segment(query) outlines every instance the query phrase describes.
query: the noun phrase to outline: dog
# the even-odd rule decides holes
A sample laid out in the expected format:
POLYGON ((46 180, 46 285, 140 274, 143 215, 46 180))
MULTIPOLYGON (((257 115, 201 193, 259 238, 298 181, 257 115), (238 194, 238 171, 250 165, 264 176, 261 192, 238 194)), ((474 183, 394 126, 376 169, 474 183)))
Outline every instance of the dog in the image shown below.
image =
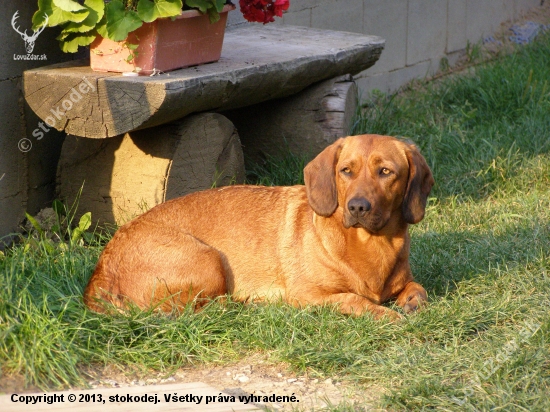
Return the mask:
POLYGON ((362 135, 339 138, 304 167, 305 186, 269 187, 246 185, 221 187, 190 194, 159 205, 121 227, 106 246, 84 292, 84 303, 96 312, 107 312, 106 301, 122 311, 132 304, 144 309, 155 308, 168 312, 181 309, 191 302, 197 310, 208 301, 229 294, 237 301, 283 301, 295 306, 335 304, 341 313, 353 315, 371 314, 376 318, 387 317, 394 319, 401 317, 399 313, 380 304, 394 299, 405 313, 413 312, 427 301, 427 293, 421 285, 414 282, 409 263, 409 225, 423 220, 428 196, 434 183, 431 170, 415 145, 389 136, 362 135))

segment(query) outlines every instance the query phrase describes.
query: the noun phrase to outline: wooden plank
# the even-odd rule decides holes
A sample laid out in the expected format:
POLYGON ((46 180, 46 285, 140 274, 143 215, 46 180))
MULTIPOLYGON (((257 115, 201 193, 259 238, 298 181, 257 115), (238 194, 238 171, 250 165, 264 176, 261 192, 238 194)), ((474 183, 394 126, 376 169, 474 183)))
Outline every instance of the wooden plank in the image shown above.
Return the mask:
POLYGON ((241 403, 237 396, 234 402, 218 402, 218 395, 230 396, 208 385, 200 383, 183 383, 164 385, 124 387, 116 388, 100 388, 89 390, 70 390, 54 392, 41 393, 9 394, 0 396, 0 410, 4 412, 17 411, 30 411, 34 412, 47 411, 72 411, 76 412, 115 411, 127 411, 131 412, 148 411, 162 412, 175 411, 207 411, 211 412, 232 411, 255 411, 259 410, 255 405, 241 403), (165 402, 165 395, 176 396, 181 399, 177 402, 165 402), (207 403, 207 396, 217 399, 207 403), (32 403, 38 396, 42 396, 38 402, 32 403), (45 395, 52 402, 48 404, 44 397, 45 395), (127 401, 130 396, 134 400, 131 402, 127 401), (72 402, 68 398, 72 397, 76 400, 72 402), (135 397, 141 398, 137 402, 135 397), (26 399, 31 401, 25 404, 26 399), (19 401, 14 402, 12 398, 19 401), (54 398, 58 402, 53 402, 54 398))
POLYGON ((125 77, 119 74, 92 72, 87 61, 71 62, 29 70, 24 73, 24 91, 27 102, 39 117, 52 127, 80 137, 104 138, 173 121, 194 112, 233 109, 292 95, 319 81, 347 74, 356 74, 373 65, 378 59, 384 46, 384 40, 376 36, 281 25, 252 25, 226 32, 220 62, 178 70, 156 76, 125 77))

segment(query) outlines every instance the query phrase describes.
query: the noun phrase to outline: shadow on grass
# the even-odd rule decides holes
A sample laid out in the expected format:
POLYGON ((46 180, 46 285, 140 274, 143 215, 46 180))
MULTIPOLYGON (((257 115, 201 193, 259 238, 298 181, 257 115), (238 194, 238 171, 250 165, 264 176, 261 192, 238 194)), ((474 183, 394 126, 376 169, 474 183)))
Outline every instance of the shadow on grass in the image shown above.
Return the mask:
POLYGON ((521 266, 525 266, 548 257, 548 246, 550 242, 550 226, 541 221, 516 225, 496 234, 490 231, 476 232, 472 230, 418 233, 413 235, 411 243, 411 267, 416 280, 424 286, 432 298, 445 295, 455 289, 457 284, 463 281, 469 281, 477 278, 494 276, 494 269, 507 270, 521 266))

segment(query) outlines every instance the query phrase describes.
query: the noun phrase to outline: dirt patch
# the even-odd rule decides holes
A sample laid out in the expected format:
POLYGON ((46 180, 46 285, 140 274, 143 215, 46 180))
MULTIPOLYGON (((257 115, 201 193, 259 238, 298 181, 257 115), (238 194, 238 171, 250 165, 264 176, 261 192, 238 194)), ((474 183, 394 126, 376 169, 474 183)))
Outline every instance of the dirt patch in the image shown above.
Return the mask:
MULTIPOLYGON (((140 386, 144 387, 154 385, 201 382, 226 393, 237 397, 241 395, 269 396, 273 394, 281 396, 295 396, 299 403, 255 403, 259 408, 275 411, 297 411, 322 410, 328 406, 345 405, 357 411, 371 410, 372 406, 383 392, 382 388, 365 387, 336 377, 328 378, 315 378, 305 375, 294 374, 284 363, 274 363, 268 360, 266 355, 259 354, 243 358, 235 364, 214 366, 197 365, 181 368, 169 374, 154 372, 136 372, 129 368, 119 369, 113 366, 84 368, 82 372, 87 378, 88 387, 74 387, 74 389, 119 388, 140 386)), ((42 392, 38 387, 28 387, 24 389, 24 379, 19 376, 2 376, 0 380, 0 394, 42 392)))
POLYGON ((23 393, 39 392, 41 391, 38 387, 32 386, 26 386, 24 377, 20 375, 8 375, 6 376, 0 376, 0 394, 23 393))
POLYGON ((279 403, 255 404, 259 407, 274 410, 288 411, 293 410, 319 410, 331 405, 345 404, 358 411, 370 409, 380 395, 380 389, 366 388, 349 381, 343 380, 336 377, 328 378, 315 378, 304 375, 298 375, 289 370, 284 363, 275 364, 269 361, 265 355, 255 355, 244 358, 235 364, 215 366, 207 366, 201 365, 181 368, 168 376, 160 374, 145 377, 141 374, 130 374, 107 368, 100 370, 88 370, 87 374, 93 376, 89 383, 92 388, 103 387, 118 387, 154 385, 168 383, 178 383, 203 382, 221 391, 235 396, 252 394, 258 396, 268 396, 273 394, 290 396, 295 395, 299 402, 290 404, 279 403))

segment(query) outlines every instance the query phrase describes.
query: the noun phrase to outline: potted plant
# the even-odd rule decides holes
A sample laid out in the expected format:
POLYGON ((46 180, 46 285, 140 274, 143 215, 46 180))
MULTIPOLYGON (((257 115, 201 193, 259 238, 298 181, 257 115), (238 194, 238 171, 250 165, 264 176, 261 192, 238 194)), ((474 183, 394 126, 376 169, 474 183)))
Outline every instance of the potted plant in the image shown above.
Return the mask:
MULTIPOLYGON (((223 0, 69 0, 38 0, 38 9, 33 18, 33 29, 45 26, 62 28, 58 38, 62 51, 73 53, 81 46, 90 46, 90 59, 92 69, 99 71, 132 72, 147 74, 215 61, 220 57, 227 16, 227 13, 235 8, 230 1, 223 0)), ((247 20, 265 23, 273 21, 273 16, 282 16, 282 12, 288 8, 289 0, 240 0, 241 11, 247 20)))

